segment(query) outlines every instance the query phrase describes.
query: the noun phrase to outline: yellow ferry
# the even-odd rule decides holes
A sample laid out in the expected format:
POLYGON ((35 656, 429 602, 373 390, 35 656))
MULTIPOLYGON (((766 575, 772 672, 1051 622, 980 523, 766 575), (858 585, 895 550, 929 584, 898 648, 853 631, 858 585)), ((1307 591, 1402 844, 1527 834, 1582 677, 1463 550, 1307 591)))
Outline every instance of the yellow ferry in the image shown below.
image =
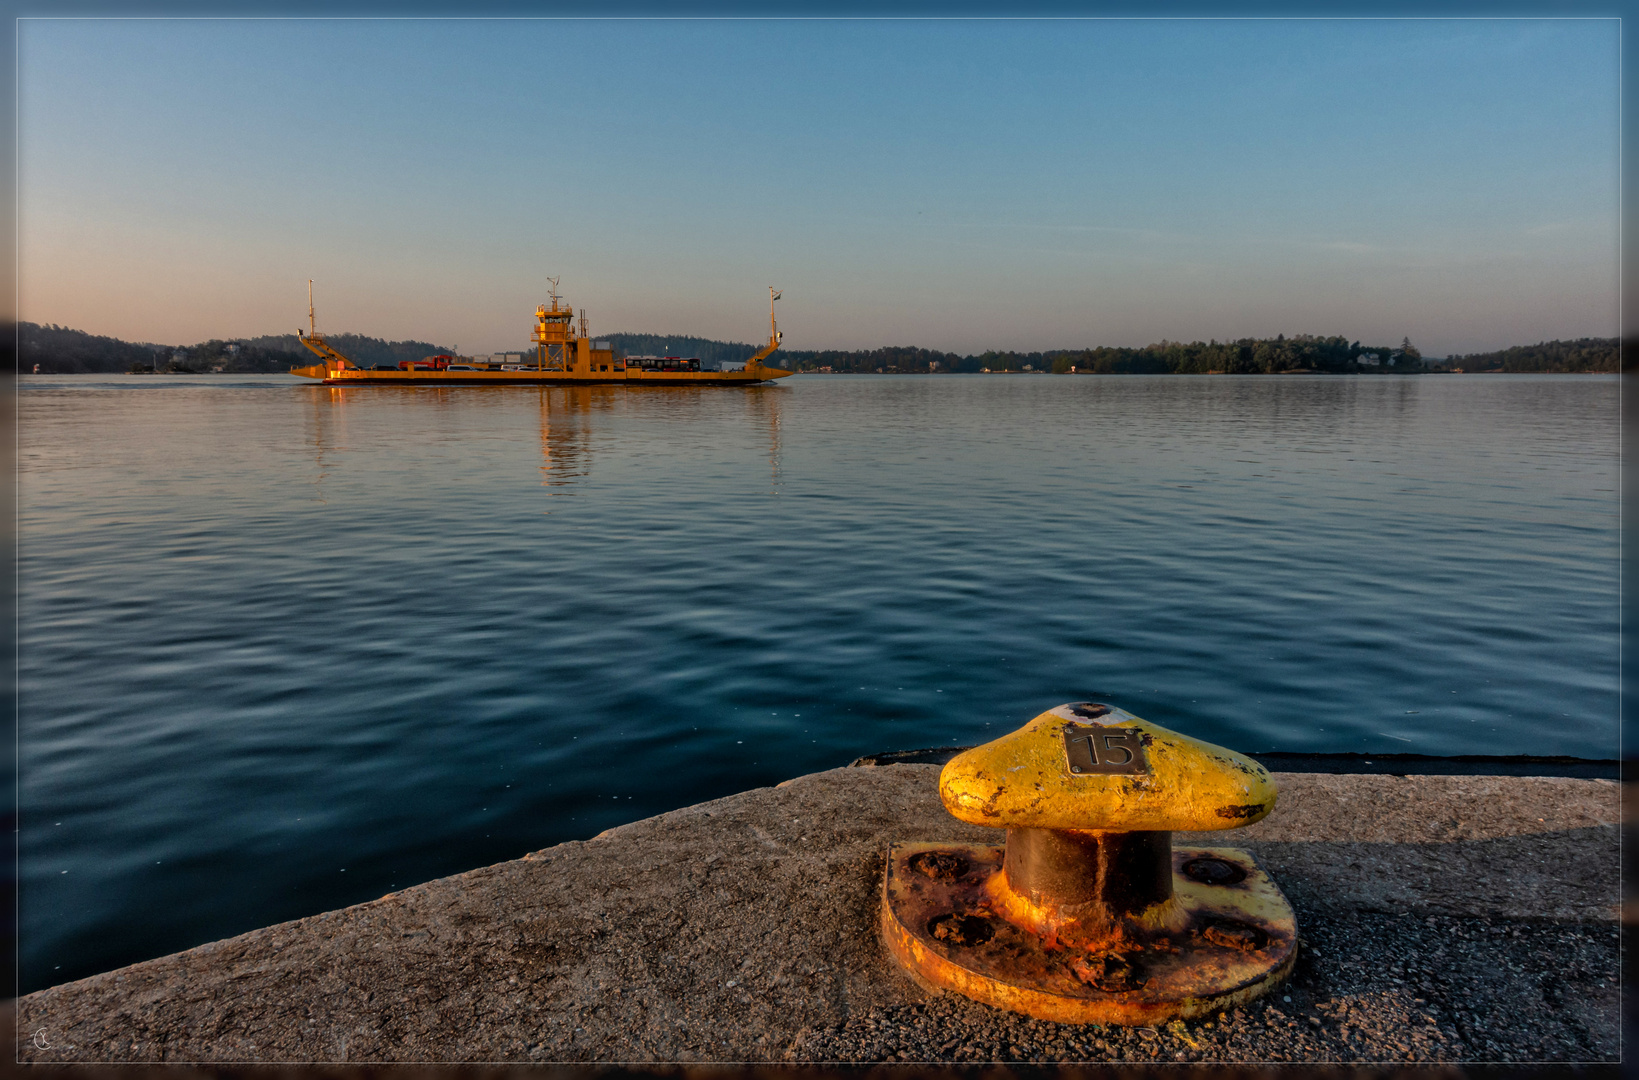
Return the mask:
POLYGON ((361 367, 328 345, 316 328, 310 279, 310 332, 297 335, 302 344, 323 361, 316 365, 292 368, 290 373, 332 385, 436 385, 459 384, 544 385, 616 383, 644 385, 749 385, 787 377, 793 372, 764 365, 763 361, 779 347, 782 337, 774 317, 774 302, 781 294, 770 287, 770 337, 767 345, 750 358, 743 369, 726 371, 701 370, 699 358, 639 356, 617 357, 607 342, 593 341, 587 334, 585 309, 580 310, 578 333, 573 306, 561 306, 556 279, 551 279, 550 304, 537 306, 533 358, 511 362, 440 355, 390 366, 361 367))

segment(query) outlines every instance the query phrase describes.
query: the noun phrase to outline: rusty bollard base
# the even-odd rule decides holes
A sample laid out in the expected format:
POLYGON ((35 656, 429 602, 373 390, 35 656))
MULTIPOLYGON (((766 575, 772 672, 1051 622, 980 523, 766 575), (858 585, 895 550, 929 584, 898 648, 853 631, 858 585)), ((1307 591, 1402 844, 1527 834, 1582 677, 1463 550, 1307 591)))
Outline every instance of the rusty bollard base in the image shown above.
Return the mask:
POLYGON ((1116 950, 1090 951, 1048 940, 1001 917, 1005 847, 976 844, 900 842, 889 847, 881 917, 884 940, 894 956, 917 980, 997 1007, 1056 1022, 1143 1025, 1196 1017, 1252 1000, 1281 984, 1291 972, 1297 953, 1296 919, 1284 895, 1248 852, 1230 848, 1187 848, 1172 851, 1175 917, 1168 921, 1175 929, 1128 941, 1116 950))

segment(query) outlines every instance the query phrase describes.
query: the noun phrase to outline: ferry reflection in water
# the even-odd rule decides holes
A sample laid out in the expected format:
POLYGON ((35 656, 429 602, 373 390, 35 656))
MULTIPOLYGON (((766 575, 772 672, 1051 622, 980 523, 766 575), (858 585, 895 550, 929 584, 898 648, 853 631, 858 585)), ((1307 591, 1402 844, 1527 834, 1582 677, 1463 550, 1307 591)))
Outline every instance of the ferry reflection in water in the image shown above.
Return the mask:
POLYGON ((317 387, 310 396, 307 414, 308 440, 313 449, 316 470, 313 481, 315 496, 320 502, 325 502, 323 482, 337 461, 337 453, 346 449, 346 400, 348 396, 341 387, 317 387))
POLYGON ((583 420, 592 409, 594 393, 607 399, 609 387, 567 387, 562 388, 542 388, 536 391, 539 411, 542 486, 553 488, 567 487, 589 474, 592 438, 590 428, 583 420))
POLYGON ((747 407, 751 414, 758 419, 767 430, 769 449, 771 488, 773 492, 778 493, 781 479, 780 466, 780 410, 782 398, 780 394, 751 393, 747 397, 747 407))
MULTIPOLYGON (((510 429, 520 401, 531 402, 539 425, 540 486, 565 490, 590 476, 596 414, 618 414, 631 409, 647 416, 669 412, 678 417, 697 416, 702 406, 728 393, 743 397, 748 428, 761 431, 766 439, 771 491, 778 493, 781 481, 780 440, 782 388, 759 386, 733 389, 658 386, 637 388, 605 385, 547 387, 469 386, 389 388, 321 384, 308 388, 308 437, 316 468, 313 481, 318 501, 325 502, 323 482, 339 468, 343 454, 356 450, 398 448, 408 433, 402 425, 411 424, 421 431, 426 448, 473 437, 465 420, 456 414, 472 407, 502 413, 502 431, 510 429), (369 435, 356 447, 349 440, 349 414, 357 412, 363 427, 386 441, 371 447, 369 435), (398 417, 389 432, 377 423, 388 417, 398 417)), ((490 428, 486 442, 504 434, 490 428)))

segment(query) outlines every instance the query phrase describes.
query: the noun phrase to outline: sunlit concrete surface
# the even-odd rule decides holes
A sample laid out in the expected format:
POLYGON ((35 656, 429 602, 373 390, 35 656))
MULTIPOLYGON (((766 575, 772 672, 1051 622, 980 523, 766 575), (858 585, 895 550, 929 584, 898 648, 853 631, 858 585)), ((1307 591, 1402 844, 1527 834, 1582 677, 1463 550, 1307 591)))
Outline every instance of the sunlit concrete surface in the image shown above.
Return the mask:
POLYGON ((898 970, 878 940, 877 917, 885 845, 896 839, 1001 841, 1002 832, 958 823, 940 807, 934 765, 834 769, 657 816, 504 863, 409 888, 368 903, 275 926, 25 996, 16 1004, 23 1061, 389 1061, 1112 1060, 1615 1060, 1617 1049, 1618 784, 1610 781, 1555 778, 1278 774, 1279 806, 1268 819, 1240 831, 1176 835, 1174 842, 1245 846, 1257 855, 1294 903, 1303 937, 1298 967, 1286 991, 1210 1022, 1138 1030, 1040 1023, 921 989, 898 970))

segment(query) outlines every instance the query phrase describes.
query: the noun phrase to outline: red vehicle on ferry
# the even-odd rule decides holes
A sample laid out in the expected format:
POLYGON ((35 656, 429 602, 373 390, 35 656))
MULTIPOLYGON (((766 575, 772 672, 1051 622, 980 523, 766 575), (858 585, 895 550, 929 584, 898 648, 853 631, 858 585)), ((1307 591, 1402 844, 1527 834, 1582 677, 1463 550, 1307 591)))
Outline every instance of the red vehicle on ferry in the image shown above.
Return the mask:
POLYGON ((442 371, 447 370, 454 359, 453 355, 440 354, 426 357, 421 360, 400 360, 397 365, 399 370, 409 371, 416 370, 431 370, 442 371))

